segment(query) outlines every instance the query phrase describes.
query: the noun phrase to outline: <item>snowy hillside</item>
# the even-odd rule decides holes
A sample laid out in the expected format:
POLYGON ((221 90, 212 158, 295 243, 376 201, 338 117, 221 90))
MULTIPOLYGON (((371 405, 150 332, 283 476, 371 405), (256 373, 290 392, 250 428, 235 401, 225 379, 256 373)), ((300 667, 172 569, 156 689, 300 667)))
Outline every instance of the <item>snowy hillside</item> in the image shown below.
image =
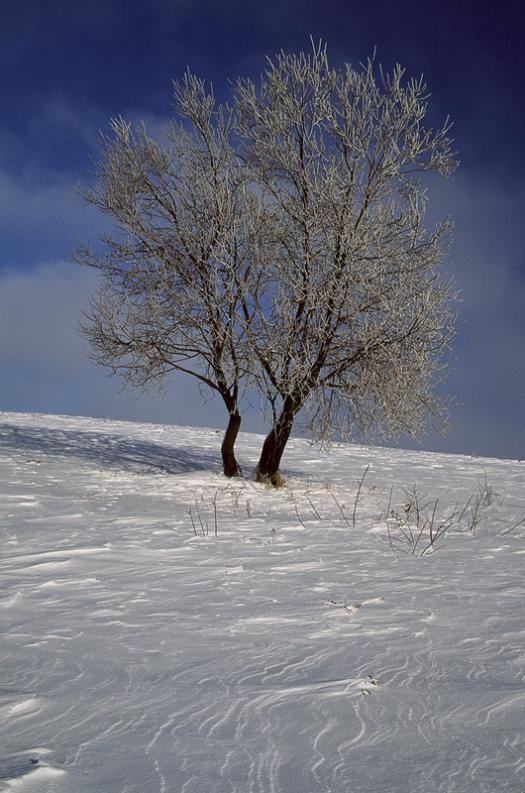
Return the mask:
MULTIPOLYGON (((220 434, 213 430, 122 423, 90 419, 0 413, 1 565, 0 791, 61 793, 492 793, 525 789, 525 463, 347 446, 322 455, 304 441, 292 441, 283 458, 287 486, 277 493, 247 479, 228 482, 219 473, 220 434)), ((237 454, 246 472, 256 463, 262 438, 241 434, 237 454)))

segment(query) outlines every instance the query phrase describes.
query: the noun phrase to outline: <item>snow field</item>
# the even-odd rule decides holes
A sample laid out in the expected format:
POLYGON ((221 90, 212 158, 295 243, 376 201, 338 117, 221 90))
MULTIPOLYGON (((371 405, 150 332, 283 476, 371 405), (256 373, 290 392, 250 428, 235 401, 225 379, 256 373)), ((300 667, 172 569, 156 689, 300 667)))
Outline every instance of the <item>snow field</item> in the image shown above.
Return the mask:
MULTIPOLYGON (((93 419, 0 413, 0 510, 3 541, 0 607, 2 630, 0 697, 0 789, 45 793, 407 793, 522 793, 525 789, 525 617, 523 571, 525 545, 524 463, 345 445, 321 455, 305 441, 292 441, 284 456, 285 489, 274 492, 247 479, 228 482, 219 472, 220 434, 212 430, 134 424, 93 419), (414 484, 434 526, 454 515, 435 552, 420 554, 428 544, 428 521, 415 549, 419 529, 406 509, 414 484), (474 519, 475 497, 483 496, 474 519)), ((245 471, 255 464, 262 438, 242 434, 238 454, 245 471)))

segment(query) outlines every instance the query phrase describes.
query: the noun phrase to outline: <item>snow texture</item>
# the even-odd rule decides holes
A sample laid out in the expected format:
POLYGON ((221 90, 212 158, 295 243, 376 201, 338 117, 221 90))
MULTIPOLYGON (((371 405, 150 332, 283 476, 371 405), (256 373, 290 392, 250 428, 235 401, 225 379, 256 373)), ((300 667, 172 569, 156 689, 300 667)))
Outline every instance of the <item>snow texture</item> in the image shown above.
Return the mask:
MULTIPOLYGON (((525 469, 521 462, 343 445, 321 455, 304 440, 291 441, 284 458, 285 489, 273 491, 248 479, 225 481, 219 469, 220 433, 214 430, 136 424, 82 418, 0 413, 0 506, 2 527, 0 713, 0 790, 33 793, 484 793, 525 791, 525 469), (415 484, 425 517, 418 523, 407 507, 415 484), (436 542, 436 530, 451 525, 436 542)), ((262 437, 241 434, 238 446, 242 467, 248 473, 258 458, 262 437)))

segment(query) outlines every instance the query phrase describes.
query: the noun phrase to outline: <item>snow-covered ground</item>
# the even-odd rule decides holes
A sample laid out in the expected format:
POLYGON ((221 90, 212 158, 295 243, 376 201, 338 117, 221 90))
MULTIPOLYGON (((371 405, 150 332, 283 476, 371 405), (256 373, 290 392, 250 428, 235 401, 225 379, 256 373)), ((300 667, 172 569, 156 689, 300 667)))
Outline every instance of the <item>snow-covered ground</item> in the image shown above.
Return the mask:
MULTIPOLYGON (((0 680, 0 791, 52 793, 488 793, 525 791, 525 463, 345 445, 321 455, 304 440, 291 441, 284 458, 287 487, 276 493, 247 479, 228 482, 219 473, 220 434, 213 430, 123 423, 93 419, 4 413, 0 415, 0 504, 2 535, 0 614, 2 625, 0 680)), ((247 474, 256 461, 262 437, 241 435, 238 453, 247 474)))

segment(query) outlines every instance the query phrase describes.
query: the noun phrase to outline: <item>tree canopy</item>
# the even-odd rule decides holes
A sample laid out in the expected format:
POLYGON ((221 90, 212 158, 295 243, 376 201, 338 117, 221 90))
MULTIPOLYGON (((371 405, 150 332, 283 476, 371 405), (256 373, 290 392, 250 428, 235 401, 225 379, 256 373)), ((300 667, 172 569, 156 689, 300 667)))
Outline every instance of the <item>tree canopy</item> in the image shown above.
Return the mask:
POLYGON ((171 124, 165 143, 152 141, 144 127, 134 132, 124 119, 114 120, 97 173, 97 185, 86 197, 115 221, 115 233, 106 237, 104 255, 82 247, 76 259, 101 271, 102 283, 84 325, 96 361, 141 387, 175 370, 190 374, 222 397, 230 418, 222 450, 225 474, 240 473, 233 449, 240 422, 240 395, 243 388, 256 391, 273 424, 264 443, 257 470, 258 478, 280 484, 279 464, 297 415, 314 439, 325 443, 333 436, 419 434, 427 418, 441 410, 435 391, 454 329, 453 284, 441 272, 450 226, 448 219, 430 229, 425 222, 429 174, 449 175, 457 165, 450 141, 448 118, 437 130, 426 125, 428 94, 422 78, 407 79, 400 65, 387 74, 371 60, 358 67, 331 68, 325 47, 319 44, 307 54, 281 53, 269 61, 259 84, 239 77, 230 105, 216 105, 211 91, 189 72, 174 88, 179 122, 171 124))

